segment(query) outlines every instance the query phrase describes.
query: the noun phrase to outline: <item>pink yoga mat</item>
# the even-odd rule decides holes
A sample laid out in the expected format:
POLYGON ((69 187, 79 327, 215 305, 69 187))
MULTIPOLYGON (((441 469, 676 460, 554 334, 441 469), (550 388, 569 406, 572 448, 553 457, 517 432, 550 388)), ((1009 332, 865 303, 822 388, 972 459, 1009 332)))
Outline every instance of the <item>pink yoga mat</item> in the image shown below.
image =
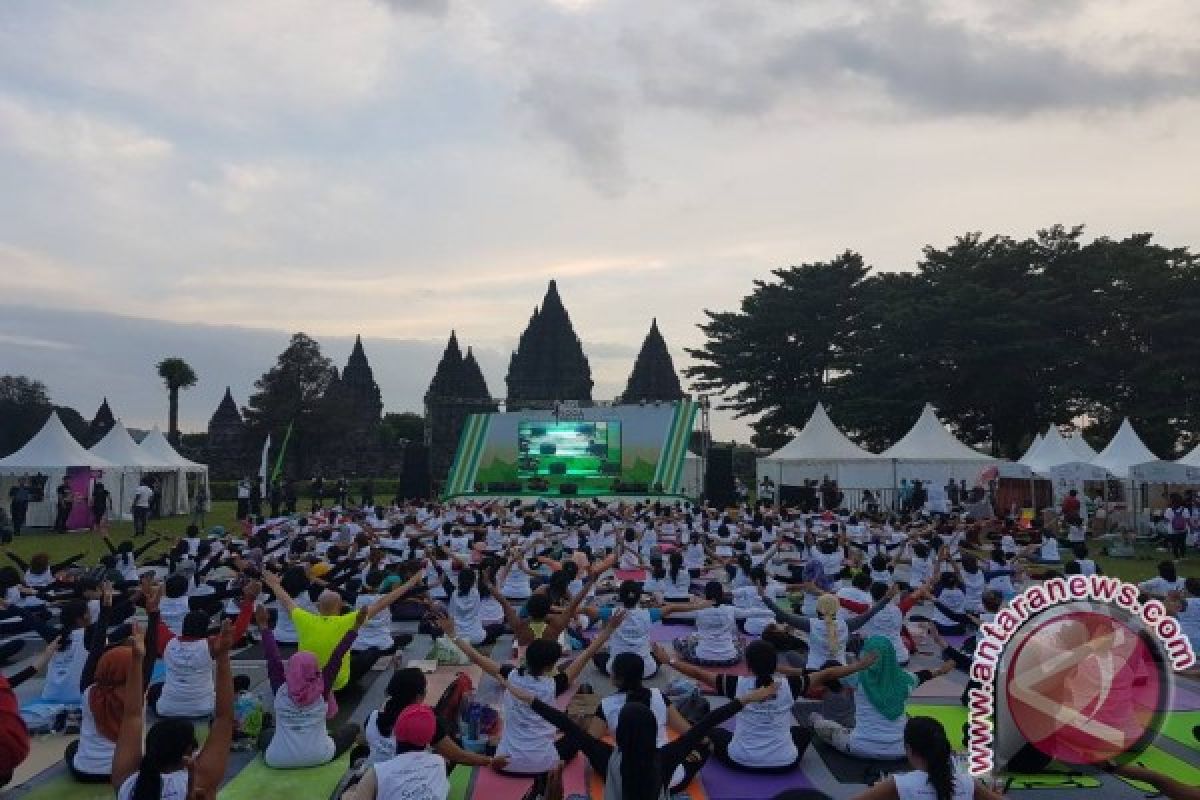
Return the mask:
POLYGON ((615 575, 618 581, 632 580, 642 582, 646 581, 647 573, 645 569, 631 569, 629 570, 616 570, 615 575))
MULTIPOLYGON (((512 777, 500 774, 489 768, 479 768, 476 774, 473 790, 473 800, 520 800, 532 784, 532 777, 512 777)), ((564 795, 579 794, 587 794, 587 781, 585 769, 585 758, 581 755, 576 755, 566 766, 563 773, 564 795)))

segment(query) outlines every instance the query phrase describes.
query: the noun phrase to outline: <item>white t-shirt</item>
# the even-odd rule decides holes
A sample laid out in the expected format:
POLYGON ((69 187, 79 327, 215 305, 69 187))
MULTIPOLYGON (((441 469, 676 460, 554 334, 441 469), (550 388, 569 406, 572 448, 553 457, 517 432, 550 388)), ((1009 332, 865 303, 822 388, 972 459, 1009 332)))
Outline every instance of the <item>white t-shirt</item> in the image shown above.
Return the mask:
POLYGON ((476 645, 484 641, 486 635, 480 615, 481 600, 477 589, 472 587, 464 597, 457 589, 449 597, 447 603, 449 615, 454 622, 458 634, 471 644, 476 645))
POLYGON ((827 624, 823 618, 818 617, 810 619, 810 630, 808 636, 808 659, 806 663, 806 670, 817 670, 821 668, 826 663, 832 660, 845 665, 846 657, 846 647, 849 634, 848 624, 843 620, 835 619, 835 626, 838 646, 836 652, 831 652, 827 634, 827 624))
MULTIPOLYGON (((510 757, 508 771, 520 774, 539 774, 550 770, 560 761, 555 746, 556 728, 523 703, 516 700, 506 691, 503 700, 503 717, 506 722, 495 754, 510 757)), ((555 701, 555 684, 553 679, 545 676, 537 677, 512 670, 508 676, 508 681, 516 687, 532 694, 547 705, 553 705, 555 701)))
POLYGON ((165 676, 162 691, 156 706, 158 716, 171 717, 196 718, 210 715, 214 712, 215 688, 213 676, 213 661, 207 640, 184 641, 175 637, 166 646, 163 653, 165 676))
MULTIPOLYGON (((667 744, 668 740, 667 732, 668 714, 668 708, 664 697, 659 689, 652 688, 648 690, 651 696, 650 708, 656 720, 657 725, 656 744, 660 748, 667 744)), ((625 693, 619 692, 602 699, 600 708, 610 732, 614 737, 617 730, 620 712, 626 703, 627 697, 625 693)), ((672 776, 672 788, 682 783, 685 775, 682 765, 676 768, 672 776)))
POLYGON ((73 760, 73 766, 77 771, 91 775, 111 775, 112 761, 115 751, 115 743, 98 732, 95 723, 95 718, 89 704, 89 694, 92 688, 90 686, 83 692, 81 725, 78 747, 73 760))
MULTIPOLYGON (((896 720, 890 720, 883 716, 871 703, 856 676, 851 676, 846 680, 854 687, 855 725, 849 738, 848 749, 851 755, 882 759, 905 757, 905 749, 903 741, 903 732, 908 719, 907 715, 902 713, 896 720)), ((909 673, 912 684, 915 689, 916 678, 909 673)))
POLYGON ((69 634, 67 646, 55 654, 49 662, 40 698, 47 702, 71 705, 77 705, 81 702, 82 696, 79 686, 88 653, 85 641, 87 630, 80 627, 69 634))
POLYGON ((154 494, 153 490, 149 486, 141 485, 134 490, 133 497, 133 503, 134 507, 143 508, 149 508, 154 494))
POLYGON ((970 612, 978 612, 982 610, 982 594, 986 586, 986 579, 982 569, 977 569, 976 573, 970 573, 966 569, 961 570, 965 596, 965 609, 970 612))
POLYGON ((1170 582, 1159 576, 1147 580, 1138 584, 1140 590, 1148 594, 1161 596, 1173 591, 1183 591, 1185 587, 1185 581, 1181 578, 1177 578, 1174 582, 1170 582))
POLYGON ((439 755, 425 751, 415 751, 398 755, 391 759, 374 765, 377 785, 376 800, 446 800, 450 789, 446 769, 446 761, 439 755))
POLYGON ((286 684, 279 687, 276 693, 274 707, 276 718, 276 728, 264 756, 265 763, 272 768, 298 768, 315 766, 327 763, 333 759, 336 747, 326 728, 327 703, 323 698, 305 707, 298 706, 289 695, 286 684))
POLYGON ((738 634, 735 608, 726 604, 714 607, 701 609, 697 612, 695 622, 697 636, 695 655, 698 659, 705 661, 727 661, 737 658, 739 654, 736 644, 738 634))
POLYGON ((1200 653, 1200 598, 1194 597, 1188 597, 1185 606, 1176 613, 1176 617, 1184 633, 1190 641, 1194 653, 1200 653))
MULTIPOLYGON (((188 775, 186 770, 179 770, 174 772, 162 774, 162 785, 161 800, 186 800, 188 791, 188 775)), ((117 800, 129 800, 132 796, 139 773, 135 773, 125 780, 117 794, 117 800)))
POLYGON ((649 633, 653 623, 649 613, 646 609, 636 608, 628 611, 626 617, 610 638, 609 644, 610 658, 626 652, 634 653, 643 659, 643 677, 649 677, 657 671, 657 664, 653 657, 649 633))
MULTIPOLYGON (((904 773, 897 773, 893 775, 899 800, 937 800, 937 793, 930 783, 926 772, 918 770, 904 773)), ((970 776, 959 772, 954 779, 953 800, 971 800, 974 795, 974 784, 970 776)))
POLYGON ((858 635, 865 640, 873 636, 881 636, 887 639, 892 643, 898 663, 906 664, 911 656, 902 637, 904 622, 904 615, 895 604, 889 604, 873 616, 858 630, 858 635))
MULTIPOLYGON (((391 632, 391 615, 386 610, 370 618, 360 629, 351 649, 360 651, 375 648, 386 650, 392 647, 395 642, 391 632)), ((375 594, 360 594, 356 597, 355 604, 356 609, 368 607, 378 599, 379 595, 375 594)))
MULTIPOLYGON (((738 618, 744 620, 743 627, 746 633, 752 636, 760 636, 767 626, 773 622, 775 618, 774 614, 763 602, 755 587, 740 587, 733 591, 733 604, 737 612, 738 618)), ((777 599, 782 593, 783 588, 779 583, 769 582, 767 586, 767 595, 777 599)))
MULTIPOLYGON (((788 680, 776 677, 778 690, 775 696, 763 702, 746 706, 736 714, 734 734, 728 748, 729 757, 745 767, 784 767, 795 763, 798 754, 790 731, 796 720, 791 711, 795 701, 788 680)), ((740 697, 754 690, 757 681, 754 677, 743 676, 738 678, 736 694, 740 697)))

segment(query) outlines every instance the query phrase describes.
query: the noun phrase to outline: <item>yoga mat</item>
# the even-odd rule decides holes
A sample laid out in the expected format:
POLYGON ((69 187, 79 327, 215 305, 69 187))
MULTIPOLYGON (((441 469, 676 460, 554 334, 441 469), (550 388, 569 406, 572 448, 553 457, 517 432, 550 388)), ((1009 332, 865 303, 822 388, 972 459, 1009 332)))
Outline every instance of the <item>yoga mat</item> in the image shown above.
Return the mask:
POLYGON ((76 736, 53 735, 45 737, 31 737, 29 756, 15 769, 9 785, 14 787, 22 784, 63 762, 65 751, 70 742, 76 739, 76 736))
MULTIPOLYGON (((491 769, 481 768, 476 771, 472 795, 475 800, 520 800, 530 787, 534 776, 525 776, 519 777, 503 775, 491 769)), ((563 773, 563 786, 564 796, 586 793, 589 789, 585 772, 585 758, 581 755, 576 755, 565 767, 563 773)))
POLYGON ((465 766, 459 765, 452 770, 449 776, 450 787, 447 800, 466 800, 470 797, 476 770, 465 766))
POLYGON ((657 623, 650 628, 648 640, 655 643, 671 643, 675 639, 687 635, 695 629, 689 625, 669 625, 657 623))
MULTIPOLYGON (((262 800, 266 798, 312 798, 316 800, 325 800, 331 796, 350 766, 350 759, 348 753, 328 764, 317 767, 297 769, 274 769, 267 766, 261 757, 257 757, 219 792, 219 800, 262 800)), ((107 797, 111 800, 111 788, 107 797)))
MULTIPOLYGON (((767 775, 736 771, 722 764, 715 757, 709 759, 698 775, 709 800, 767 800, 788 789, 811 789, 815 787, 799 767, 791 772, 777 775, 767 775)), ((692 786, 698 782, 693 779, 692 786)))
POLYGON ((1170 706, 1167 710, 1172 711, 1200 711, 1200 691, 1177 684, 1173 689, 1170 706))
POLYGON ((11 797, 18 797, 22 800, 112 800, 114 792, 109 783, 95 784, 84 784, 76 782, 64 771, 63 773, 47 780, 32 788, 23 794, 20 789, 10 789, 11 797))
POLYGON ((888 760, 865 759, 847 755, 814 738, 811 746, 821 758, 826 767, 839 783, 866 784, 868 771, 886 774, 912 770, 907 758, 888 760))
POLYGON ((950 675, 940 676, 919 686, 913 691, 911 696, 915 698, 959 699, 966 685, 966 675, 962 673, 951 673, 950 675))
POLYGON ((960 752, 965 750, 963 743, 963 733, 962 729, 967 720, 968 715, 965 707, 958 705, 909 705, 906 710, 910 718, 920 716, 933 718, 941 724, 953 749, 960 752))
POLYGON ((1070 772, 1046 772, 1032 775, 1026 774, 1010 774, 1004 776, 1008 789, 1079 789, 1083 788, 1092 789, 1100 788, 1102 784, 1097 778, 1080 773, 1070 772))
MULTIPOLYGON (((1166 775, 1186 785, 1193 786, 1200 786, 1200 768, 1184 761, 1156 747, 1151 746, 1134 760, 1134 764, 1166 775)), ((1154 793, 1158 790, 1147 784, 1121 777, 1121 781, 1145 793, 1154 793)))
POLYGON ((1200 743, 1193 732, 1194 727, 1200 725, 1200 712, 1175 712, 1167 715, 1164 721, 1160 734, 1177 742, 1192 750, 1200 750, 1200 743))
MULTIPOLYGON (((676 797, 681 794, 693 800, 710 800, 701 780, 694 779, 680 792, 672 792, 671 796, 676 797)), ((588 791, 590 800, 603 800, 604 794, 604 778, 589 768, 587 772, 588 776, 588 791)))
POLYGON ((632 580, 642 582, 646 581, 647 573, 645 569, 631 569, 629 570, 615 570, 615 576, 618 581, 632 580))

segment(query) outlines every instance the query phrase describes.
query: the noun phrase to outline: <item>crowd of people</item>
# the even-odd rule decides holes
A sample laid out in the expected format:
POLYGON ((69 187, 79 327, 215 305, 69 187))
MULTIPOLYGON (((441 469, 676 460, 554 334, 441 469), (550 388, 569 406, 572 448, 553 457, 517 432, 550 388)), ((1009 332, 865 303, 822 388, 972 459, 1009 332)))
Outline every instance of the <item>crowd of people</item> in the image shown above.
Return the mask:
MULTIPOLYGON (((347 799, 445 798, 454 765, 488 768, 529 779, 534 795, 561 796, 563 764, 582 756, 603 779, 605 800, 653 800, 685 789, 710 759, 744 774, 796 774, 813 742, 865 763, 907 758, 913 770, 880 777, 863 798, 993 798, 999 795, 963 772, 943 724, 908 712, 916 687, 969 665, 972 643, 948 644, 990 620, 1019 587, 1061 573, 1094 574, 1087 539, 1063 541, 1037 529, 1024 533, 1008 522, 985 527, 959 515, 877 514, 746 507, 722 510, 684 503, 628 504, 577 501, 534 505, 462 502, 323 509, 259 520, 247 514, 238 530, 192 528, 161 555, 148 558, 158 539, 112 544, 98 565, 82 565, 82 555, 55 564, 42 554, 0 568, 0 659, 13 663, 36 636, 46 643, 29 664, 0 681, 0 782, 28 752, 27 730, 79 730, 63 760, 75 781, 111 783, 121 800, 215 796, 233 747, 254 747, 271 770, 322 766, 350 753, 347 799), (409 620, 498 685, 498 730, 487 748, 467 747, 454 720, 434 714, 423 673, 402 663, 414 636, 397 633, 396 620, 409 620), (359 726, 335 722, 339 708, 377 665, 387 680, 386 701, 359 726), (260 645, 271 693, 257 706, 245 676, 232 674, 231 651, 260 645), (609 676, 614 688, 585 720, 560 711, 555 700, 596 689, 579 683, 586 674, 609 676), (664 676, 693 682, 709 699, 685 716, 676 696, 649 684, 664 676), (17 711, 11 688, 44 674, 36 703, 17 711), (911 666, 920 649, 937 655, 923 669, 911 666), (852 706, 849 716, 829 713, 832 699, 852 706), (514 646, 501 655, 493 645, 509 634, 514 646), (211 720, 202 748, 195 723, 211 720), (673 626, 673 636, 655 635, 659 625, 673 626)), ((1164 600, 1196 647, 1200 647, 1200 578, 1184 578, 1171 560, 1141 590, 1164 600)))

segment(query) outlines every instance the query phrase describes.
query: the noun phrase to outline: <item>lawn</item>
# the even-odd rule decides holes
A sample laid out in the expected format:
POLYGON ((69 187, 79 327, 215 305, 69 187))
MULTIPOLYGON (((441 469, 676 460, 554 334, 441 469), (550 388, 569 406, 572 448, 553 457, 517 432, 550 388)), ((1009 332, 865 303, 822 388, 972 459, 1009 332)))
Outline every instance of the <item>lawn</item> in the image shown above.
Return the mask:
MULTIPOLYGON (((26 559, 36 552, 48 552, 53 562, 81 552, 85 553, 85 563, 93 564, 107 551, 99 535, 85 532, 63 535, 43 532, 33 533, 26 532, 6 548, 26 559)), ((1092 554, 1106 574, 1117 576, 1132 582, 1142 581, 1157 575, 1157 563, 1167 557, 1167 553, 1155 551, 1152 547, 1139 546, 1137 559, 1115 559, 1092 554)), ((148 528, 149 534, 164 536, 164 542, 154 547, 147 555, 154 556, 169 547, 169 542, 181 537, 190 521, 188 515, 151 520, 148 528)), ((236 502, 216 501, 205 519, 205 526, 221 525, 229 529, 235 525, 236 502)), ((132 538, 132 522, 126 521, 111 524, 109 538, 115 543, 132 538)), ((1181 572, 1185 575, 1200 574, 1200 557, 1194 556, 1183 561, 1181 572)))
MULTIPOLYGON (((85 553, 84 564, 95 564, 107 551, 100 534, 87 532, 63 534, 50 533, 38 528, 37 532, 26 531, 3 550, 14 552, 26 560, 34 553, 45 552, 50 554, 52 563, 81 552, 85 553)), ((147 537, 160 535, 165 540, 148 551, 147 556, 152 557, 168 549, 171 543, 182 536, 191 520, 189 516, 177 516, 149 520, 147 537)), ((212 509, 205 517, 206 528, 218 525, 230 528, 236 523, 236 502, 213 502, 212 509)), ((114 544, 127 540, 133 540, 140 546, 146 539, 133 539, 132 521, 110 523, 108 535, 114 544)))

